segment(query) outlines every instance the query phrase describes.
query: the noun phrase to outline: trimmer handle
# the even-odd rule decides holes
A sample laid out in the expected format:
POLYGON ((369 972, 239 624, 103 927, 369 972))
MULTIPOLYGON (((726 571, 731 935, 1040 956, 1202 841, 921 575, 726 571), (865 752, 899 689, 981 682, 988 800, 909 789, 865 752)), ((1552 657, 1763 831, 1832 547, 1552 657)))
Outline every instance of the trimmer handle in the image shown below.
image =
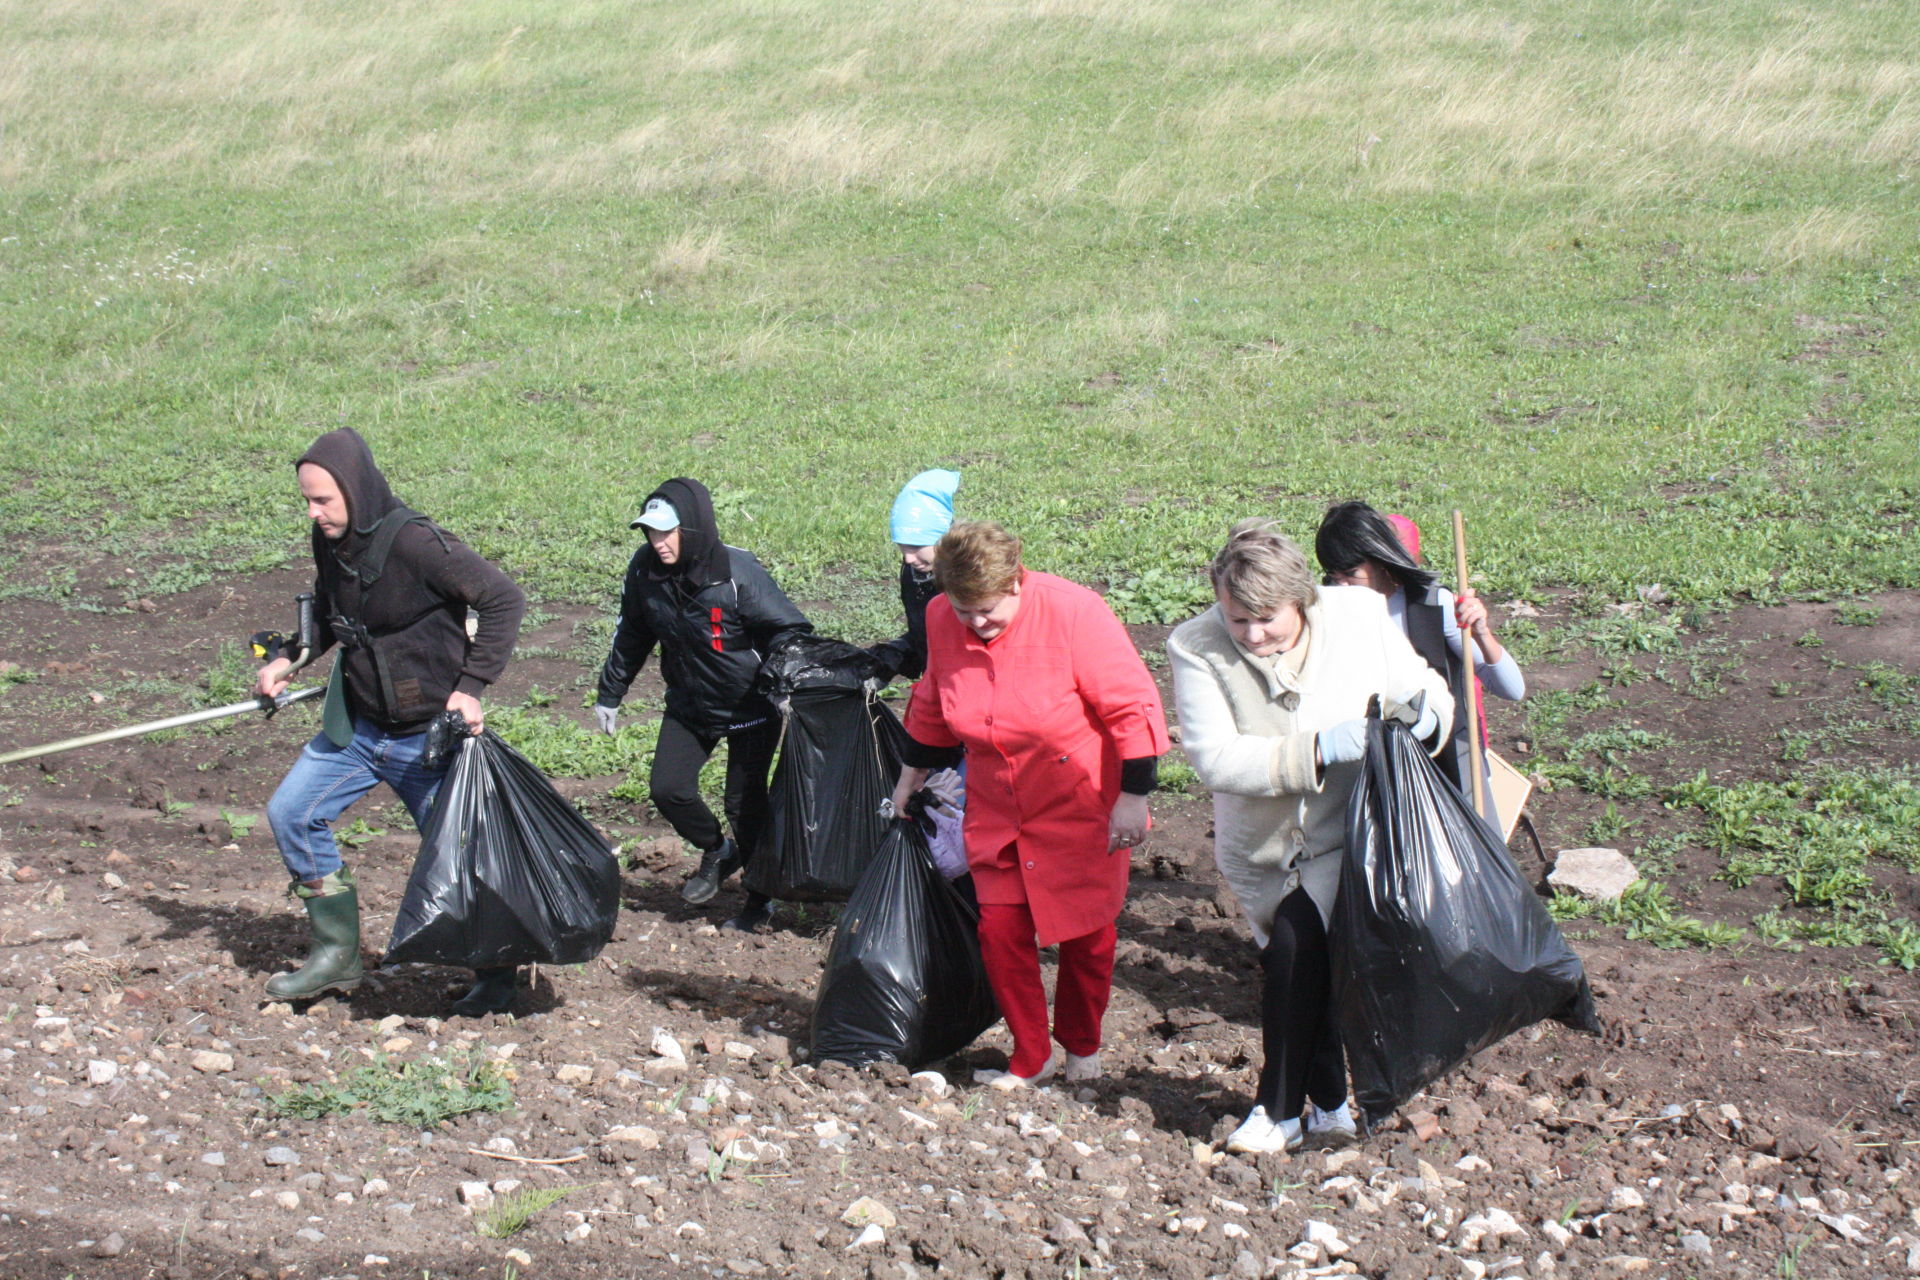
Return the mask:
POLYGON ((312 659, 317 642, 317 632, 313 594, 309 592, 296 595, 296 635, 290 638, 283 651, 290 650, 287 654, 293 661, 292 670, 297 670, 308 664, 312 659))

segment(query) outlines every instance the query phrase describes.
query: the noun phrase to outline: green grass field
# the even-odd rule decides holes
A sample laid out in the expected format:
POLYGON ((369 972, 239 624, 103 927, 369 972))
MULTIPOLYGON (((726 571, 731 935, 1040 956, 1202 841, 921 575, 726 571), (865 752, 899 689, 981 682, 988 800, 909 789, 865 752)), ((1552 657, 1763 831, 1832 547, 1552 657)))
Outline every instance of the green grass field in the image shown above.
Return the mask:
POLYGON ((884 509, 901 480, 926 465, 964 469, 963 512, 1002 519, 1029 539, 1029 563, 1109 585, 1136 583, 1134 614, 1175 613, 1232 518, 1270 513, 1306 539, 1328 500, 1357 496, 1416 515, 1440 558, 1448 509, 1469 512, 1476 565, 1495 591, 1618 597, 1658 581, 1678 600, 1768 599, 1920 583, 1911 541, 1920 480, 1916 167, 1920 165, 1920 5, 1618 2, 1179 4, 1132 0, 930 3, 441 3, 5 0, 0 104, 0 584, 118 609, 98 570, 136 566, 139 595, 280 564, 303 548, 289 462, 317 432, 348 423, 367 434, 404 495, 507 565, 545 599, 611 600, 638 498, 669 474, 709 480, 733 540, 760 551, 798 597, 842 603, 846 630, 884 631, 891 584, 884 509))

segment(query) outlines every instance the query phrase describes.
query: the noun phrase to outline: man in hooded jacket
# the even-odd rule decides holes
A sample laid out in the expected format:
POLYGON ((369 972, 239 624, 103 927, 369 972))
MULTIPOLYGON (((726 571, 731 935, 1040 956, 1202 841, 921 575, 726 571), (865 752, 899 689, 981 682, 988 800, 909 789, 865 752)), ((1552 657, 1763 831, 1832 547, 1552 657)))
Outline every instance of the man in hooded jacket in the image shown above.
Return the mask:
MULTIPOLYGON (((362 981, 358 892, 333 837, 332 825, 348 807, 383 781, 399 794, 418 827, 426 818, 446 767, 428 769, 422 760, 429 724, 445 711, 459 711, 474 734, 483 728, 480 694, 500 675, 512 651, 524 609, 523 592, 499 569, 395 497, 362 438, 349 428, 323 434, 295 463, 300 487, 312 524, 318 654, 339 645, 323 713, 323 730, 310 741, 268 805, 269 821, 293 881, 291 892, 305 903, 311 930, 309 956, 302 968, 270 978, 266 992, 276 1000, 300 1000, 351 989, 362 981), (470 609, 479 621, 470 638, 466 624, 470 609)), ((466 1017, 507 1010, 514 996, 514 970, 482 970, 475 985, 453 1008, 466 1017)), ((280 657, 260 668, 257 692, 275 697, 287 686, 290 661, 280 657)))
MULTIPOLYGON (((778 741, 778 719, 766 698, 754 686, 764 656, 788 636, 813 629, 752 553, 720 542, 709 491, 699 481, 675 477, 652 492, 629 527, 645 529, 647 542, 636 551, 625 573, 618 625, 600 674, 594 715, 602 732, 615 733, 620 703, 650 653, 658 646, 667 700, 650 774, 650 801, 682 838, 702 852, 700 865, 682 888, 683 899, 698 906, 712 900, 722 883, 754 854, 768 818, 768 776, 778 741), (699 771, 723 739, 729 743, 724 803, 731 839, 698 792, 699 771)), ((721 927, 751 933, 771 919, 771 900, 750 890, 742 912, 721 927)))

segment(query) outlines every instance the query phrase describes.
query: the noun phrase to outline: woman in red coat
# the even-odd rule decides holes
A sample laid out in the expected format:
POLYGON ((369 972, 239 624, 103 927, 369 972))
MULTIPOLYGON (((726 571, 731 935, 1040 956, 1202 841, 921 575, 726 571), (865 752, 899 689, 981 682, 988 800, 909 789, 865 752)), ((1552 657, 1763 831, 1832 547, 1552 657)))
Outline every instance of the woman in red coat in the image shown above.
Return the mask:
POLYGON ((1064 1049, 1069 1080, 1097 1079, 1101 1024, 1111 988, 1116 920, 1125 898, 1132 848, 1145 838, 1158 758, 1170 745, 1159 693, 1128 635, 1097 593, 1059 578, 1022 569, 1019 540, 991 522, 954 525, 937 546, 936 575, 944 595, 927 606, 928 669, 911 696, 905 727, 913 740, 893 801, 900 812, 932 768, 949 765, 964 747, 968 776, 964 839, 980 907, 980 940, 988 974, 1016 1045, 1008 1071, 992 1083, 1006 1089, 1034 1083, 1060 1068, 1051 1047, 1038 948, 1058 944, 1059 966, 1052 1033, 1064 1049))

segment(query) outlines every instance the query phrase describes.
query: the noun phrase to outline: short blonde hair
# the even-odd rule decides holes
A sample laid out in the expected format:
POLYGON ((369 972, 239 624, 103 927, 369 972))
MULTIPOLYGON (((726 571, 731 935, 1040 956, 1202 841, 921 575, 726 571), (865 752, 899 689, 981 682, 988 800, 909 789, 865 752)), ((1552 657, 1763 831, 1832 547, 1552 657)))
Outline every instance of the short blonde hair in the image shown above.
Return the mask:
POLYGON ((1211 562, 1210 575, 1215 589, 1255 615, 1272 617, 1288 604, 1308 607, 1317 600, 1317 589, 1305 555, 1295 543, 1278 531, 1273 521, 1255 518, 1240 521, 1231 528, 1228 542, 1211 562))
POLYGON ((979 604, 1010 593, 1021 579, 1021 540, 994 522, 962 522, 954 524, 937 544, 934 574, 938 585, 952 602, 964 605, 979 604))

